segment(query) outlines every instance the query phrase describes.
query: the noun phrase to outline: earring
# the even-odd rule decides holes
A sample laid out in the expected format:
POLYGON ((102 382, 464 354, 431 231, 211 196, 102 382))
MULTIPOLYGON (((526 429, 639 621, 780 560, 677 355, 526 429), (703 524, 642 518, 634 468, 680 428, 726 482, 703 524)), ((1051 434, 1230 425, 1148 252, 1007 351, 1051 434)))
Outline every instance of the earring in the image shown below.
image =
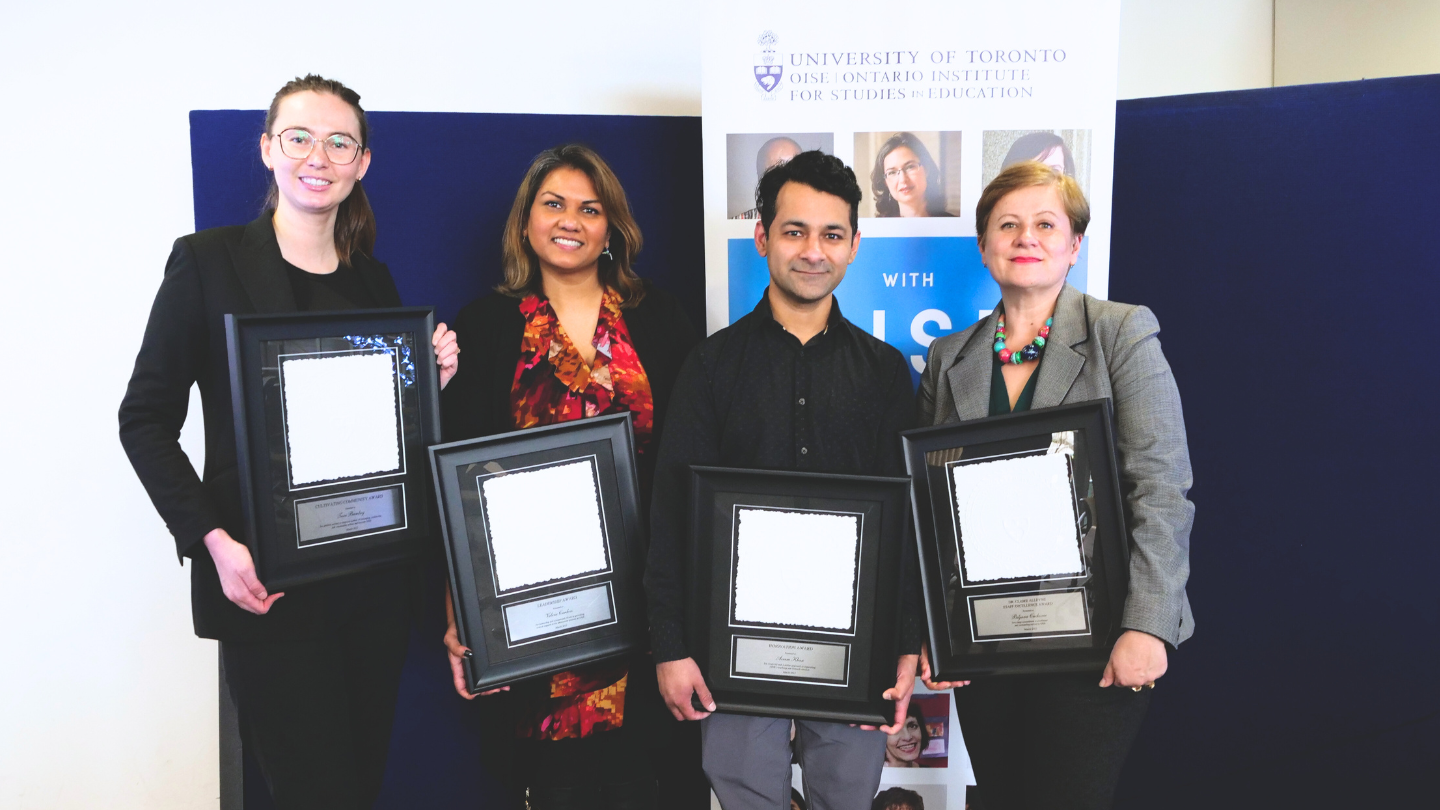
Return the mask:
POLYGON ((611 252, 607 243, 607 245, 601 255, 614 262, 614 257, 611 252))

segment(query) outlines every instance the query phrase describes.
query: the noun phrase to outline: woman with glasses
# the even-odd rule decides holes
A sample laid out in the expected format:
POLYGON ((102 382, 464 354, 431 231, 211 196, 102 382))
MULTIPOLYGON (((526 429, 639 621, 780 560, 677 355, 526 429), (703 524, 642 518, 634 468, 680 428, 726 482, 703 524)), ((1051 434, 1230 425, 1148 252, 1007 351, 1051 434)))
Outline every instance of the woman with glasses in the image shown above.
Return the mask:
MULTIPOLYGON (((409 565, 352 575, 271 593, 258 578, 248 547, 236 541, 242 522, 224 321, 226 313, 277 313, 399 306, 400 300, 387 266, 372 258, 376 224, 360 182, 371 164, 366 116, 357 94, 339 82, 311 75, 289 82, 273 97, 259 141, 260 157, 272 175, 269 194, 260 217, 248 224, 217 228, 182 237, 174 243, 119 414, 121 440, 137 474, 174 537, 179 558, 190 558, 194 629, 200 637, 219 640, 224 673, 237 708, 241 738, 258 762, 278 808, 369 808, 380 791, 407 636, 415 573, 409 565), (205 426, 204 473, 198 477, 177 440, 186 418, 191 385, 199 383, 205 426)), ((443 386, 457 370, 455 337, 442 325, 433 334, 443 386)))
POLYGON ((939 168, 920 139, 911 132, 899 132, 888 138, 879 150, 871 176, 871 190, 875 203, 876 217, 949 217, 953 215, 946 211, 942 178, 939 168))
MULTIPOLYGON (((618 178, 600 156, 585 146, 565 145, 538 154, 520 184, 503 234, 502 253, 504 280, 493 293, 464 307, 455 322, 459 343, 468 360, 442 398, 446 438, 452 441, 627 411, 632 414, 643 514, 648 513, 655 455, 675 377, 698 336, 676 300, 637 276, 632 268, 642 237, 618 178)), ((518 767, 513 770, 532 810, 656 807, 657 784, 664 781, 668 807, 708 807, 708 791, 699 768, 698 728, 680 729, 660 702, 653 663, 643 654, 630 661, 588 666, 513 686, 508 696, 479 698, 492 710, 494 700, 513 708, 518 767)), ((470 700, 460 662, 469 650, 459 644, 452 612, 446 637, 457 693, 470 700)), ((547 515, 535 514, 534 542, 545 543, 547 515)))

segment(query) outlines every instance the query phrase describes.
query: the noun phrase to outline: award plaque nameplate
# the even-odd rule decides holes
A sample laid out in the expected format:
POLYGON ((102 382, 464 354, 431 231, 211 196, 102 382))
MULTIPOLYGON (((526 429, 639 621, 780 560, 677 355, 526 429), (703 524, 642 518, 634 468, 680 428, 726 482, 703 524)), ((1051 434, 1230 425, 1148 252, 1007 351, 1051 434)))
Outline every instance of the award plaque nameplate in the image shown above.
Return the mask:
POLYGON ((728 469, 692 466, 692 562, 687 604, 691 648, 720 711, 874 724, 891 723, 894 705, 880 696, 895 680, 900 560, 906 529, 907 479, 728 469))
POLYGON ((425 450, 439 435, 438 376, 430 340, 434 320, 431 308, 399 308, 321 313, 225 316, 239 473, 244 514, 244 540, 254 557, 258 578, 272 593, 300 584, 391 564, 417 555, 429 528, 429 479, 425 472, 425 450))
POLYGON ((1099 400, 909 431, 902 434, 912 489, 935 679, 959 680, 988 675, 1102 669, 1118 636, 1128 580, 1128 543, 1119 491, 1109 400, 1099 400))
POLYGON ((435 446, 430 451, 448 560, 452 599, 460 642, 472 651, 465 663, 467 683, 473 693, 645 649, 647 621, 642 611, 643 533, 629 414, 617 414, 435 446))

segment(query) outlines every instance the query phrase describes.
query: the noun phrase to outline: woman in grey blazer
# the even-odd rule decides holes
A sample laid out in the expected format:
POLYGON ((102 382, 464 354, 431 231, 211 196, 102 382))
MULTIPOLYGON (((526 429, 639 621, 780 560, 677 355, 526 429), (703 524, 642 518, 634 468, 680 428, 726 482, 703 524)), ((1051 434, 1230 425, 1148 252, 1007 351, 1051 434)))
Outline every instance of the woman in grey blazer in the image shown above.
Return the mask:
POLYGON ((958 712, 985 808, 1108 808, 1121 767, 1145 715, 1155 683, 1166 672, 1168 651, 1193 634, 1193 622, 1184 588, 1189 574, 1188 548, 1194 508, 1187 495, 1192 479, 1179 394, 1158 340, 1159 325, 1148 308, 1095 299, 1066 284, 1066 274, 1076 262, 1089 218, 1089 206, 1074 179, 1033 160, 1008 167, 987 186, 977 206, 976 225, 983 262, 1001 288, 1002 301, 993 313, 967 329, 933 342, 919 393, 919 425, 933 425, 1109 397, 1114 407, 1116 448, 1130 540, 1130 580, 1120 636, 1098 683, 1092 673, 996 677, 965 684, 930 681, 928 661, 921 663, 927 685, 937 689, 955 687, 958 712))

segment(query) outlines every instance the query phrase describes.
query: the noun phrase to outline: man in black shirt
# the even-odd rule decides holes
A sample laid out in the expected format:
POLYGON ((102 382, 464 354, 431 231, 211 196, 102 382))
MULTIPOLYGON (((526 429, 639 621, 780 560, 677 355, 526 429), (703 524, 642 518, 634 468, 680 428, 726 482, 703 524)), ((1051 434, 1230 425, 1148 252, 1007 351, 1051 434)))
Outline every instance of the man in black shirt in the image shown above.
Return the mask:
MULTIPOLYGON (((754 311, 702 342, 688 357, 673 390, 666 432, 659 449, 652 506, 651 542, 646 575, 653 650, 662 695, 676 719, 703 720, 703 766, 725 810, 766 810, 786 806, 790 798, 791 719, 712 714, 715 705, 684 639, 684 589, 681 560, 688 546, 690 464, 870 475, 905 475, 899 432, 914 425, 914 401, 910 374, 901 353, 843 319, 833 293, 859 248, 856 208, 862 195, 851 170, 836 158, 812 150, 765 172, 757 191, 756 248, 767 260, 772 283, 754 311), (692 694, 710 711, 693 708, 692 694)), ((875 730, 836 723, 796 720, 794 740, 812 809, 837 810, 868 808, 879 784, 887 735, 903 723, 914 682, 923 625, 914 548, 907 547, 902 576, 911 597, 902 608, 897 683, 884 694, 897 705, 894 725, 875 730)))

